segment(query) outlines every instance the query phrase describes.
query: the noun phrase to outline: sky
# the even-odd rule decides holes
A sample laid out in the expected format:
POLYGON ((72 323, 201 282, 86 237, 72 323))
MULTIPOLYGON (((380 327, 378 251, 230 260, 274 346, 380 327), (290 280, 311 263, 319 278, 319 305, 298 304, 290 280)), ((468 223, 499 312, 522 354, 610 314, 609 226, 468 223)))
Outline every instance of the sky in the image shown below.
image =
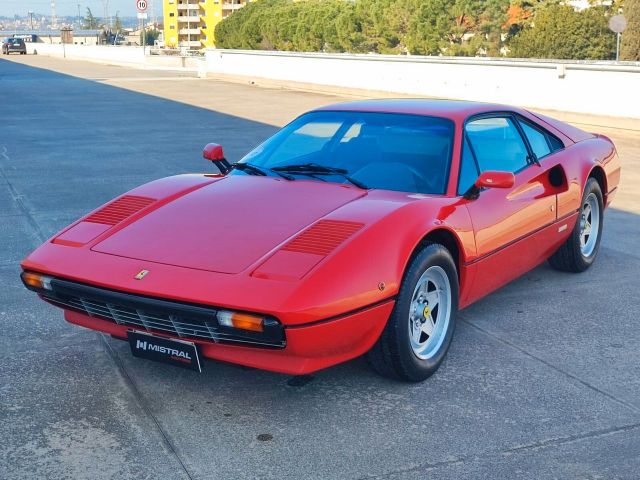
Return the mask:
MULTIPOLYGON (((0 16, 12 16, 16 14, 26 16, 30 10, 39 13, 49 15, 51 11, 50 0, 0 0, 0 16)), ((103 16, 103 4, 101 0, 56 0, 56 11, 57 15, 77 15, 78 9, 77 5, 80 4, 81 14, 83 17, 86 12, 86 8, 89 7, 95 16, 103 16)), ((116 11, 120 11, 120 16, 136 16, 135 0, 109 0, 109 12, 111 16, 115 16, 116 11)), ((157 15, 161 15, 162 5, 162 0, 150 0, 150 4, 155 4, 155 10, 157 15)), ((151 6, 148 11, 151 12, 151 6)))

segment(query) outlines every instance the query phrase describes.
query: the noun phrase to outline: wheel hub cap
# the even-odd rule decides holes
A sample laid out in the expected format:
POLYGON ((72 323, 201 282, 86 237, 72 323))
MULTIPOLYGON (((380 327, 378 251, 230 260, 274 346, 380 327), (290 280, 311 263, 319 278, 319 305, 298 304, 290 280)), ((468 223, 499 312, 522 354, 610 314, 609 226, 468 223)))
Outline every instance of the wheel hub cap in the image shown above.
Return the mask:
POLYGON ((579 226, 580 230, 580 248, 583 256, 588 257, 592 255, 596 247, 600 226, 600 209, 598 200, 594 193, 590 193, 587 197, 582 207, 580 214, 579 226))
POLYGON ((448 276, 441 267, 434 266, 427 269, 419 279, 414 290, 410 309, 409 328, 410 341, 413 352, 418 358, 427 359, 436 354, 445 338, 450 318, 451 308, 451 290, 448 276))

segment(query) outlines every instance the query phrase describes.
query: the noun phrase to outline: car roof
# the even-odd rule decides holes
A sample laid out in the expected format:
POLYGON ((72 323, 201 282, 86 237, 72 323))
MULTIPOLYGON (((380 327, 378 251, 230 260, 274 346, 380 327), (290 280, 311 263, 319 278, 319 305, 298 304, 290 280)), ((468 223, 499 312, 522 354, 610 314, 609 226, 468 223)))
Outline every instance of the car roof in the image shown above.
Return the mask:
POLYGON ((505 105, 461 100, 417 99, 378 99, 348 102, 329 105, 319 108, 313 111, 359 111, 385 113, 395 113, 431 116, 447 118, 462 121, 472 115, 496 111, 505 112, 516 112, 521 113, 525 111, 519 108, 505 105))

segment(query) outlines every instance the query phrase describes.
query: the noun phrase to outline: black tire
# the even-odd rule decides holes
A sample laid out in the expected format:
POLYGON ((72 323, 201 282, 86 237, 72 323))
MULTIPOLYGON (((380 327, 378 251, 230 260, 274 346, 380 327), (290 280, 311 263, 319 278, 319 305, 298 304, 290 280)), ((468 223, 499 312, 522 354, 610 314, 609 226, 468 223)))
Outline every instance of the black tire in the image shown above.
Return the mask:
POLYGON ((580 212, 572 233, 566 241, 548 260, 549 264, 554 268, 561 271, 578 273, 586 270, 593 264, 598 254, 604 222, 604 210, 603 195, 600 187, 597 181, 593 178, 589 178, 585 187, 580 208, 580 212), (592 194, 596 196, 599 213, 599 219, 595 246, 592 252, 588 255, 584 255, 581 248, 581 219, 587 199, 592 194))
POLYGON ((375 371, 384 376, 410 382, 420 382, 431 376, 439 367, 446 355, 455 329, 458 306, 459 289, 457 272, 455 263, 449 251, 442 245, 435 243, 429 243, 416 255, 408 267, 401 284, 395 305, 386 326, 376 344, 366 355, 368 362, 375 371), (410 310, 415 287, 425 271, 432 266, 437 266, 444 270, 449 283, 451 295, 451 302, 449 320, 442 342, 436 352, 427 359, 419 358, 412 348, 410 338, 410 310))

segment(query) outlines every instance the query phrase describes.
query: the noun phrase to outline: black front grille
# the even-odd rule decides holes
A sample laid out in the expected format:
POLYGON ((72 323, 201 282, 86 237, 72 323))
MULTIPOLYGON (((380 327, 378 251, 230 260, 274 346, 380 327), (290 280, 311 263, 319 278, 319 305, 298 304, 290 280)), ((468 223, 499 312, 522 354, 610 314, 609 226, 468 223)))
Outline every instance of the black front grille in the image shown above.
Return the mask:
POLYGON ((283 348, 286 344, 283 327, 277 320, 266 318, 264 332, 250 332, 219 325, 216 318, 217 309, 211 307, 187 304, 129 294, 98 288, 58 279, 51 281, 52 291, 37 290, 43 299, 59 307, 80 312, 90 316, 110 321, 134 329, 182 338, 220 343, 236 343, 259 347, 283 348))

